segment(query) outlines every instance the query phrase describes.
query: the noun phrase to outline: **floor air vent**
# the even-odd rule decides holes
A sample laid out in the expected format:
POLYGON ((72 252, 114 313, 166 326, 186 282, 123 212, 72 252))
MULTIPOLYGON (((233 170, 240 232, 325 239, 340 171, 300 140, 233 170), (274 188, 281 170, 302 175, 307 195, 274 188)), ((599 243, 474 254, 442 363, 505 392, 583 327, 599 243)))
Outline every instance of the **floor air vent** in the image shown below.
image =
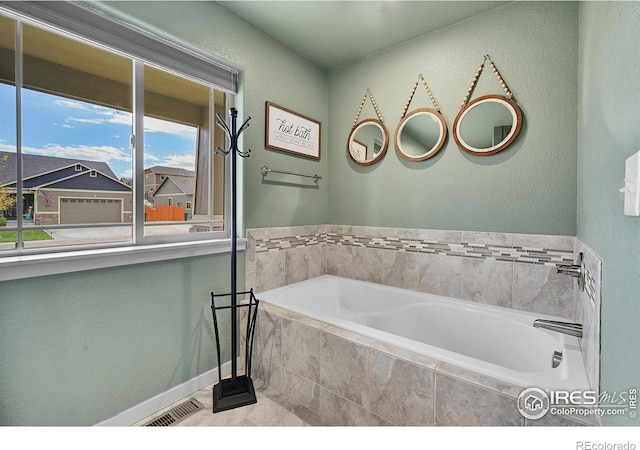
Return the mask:
POLYGON ((191 398, 173 408, 161 416, 153 420, 144 426, 171 426, 180 422, 200 410, 204 409, 204 405, 193 398, 191 398))

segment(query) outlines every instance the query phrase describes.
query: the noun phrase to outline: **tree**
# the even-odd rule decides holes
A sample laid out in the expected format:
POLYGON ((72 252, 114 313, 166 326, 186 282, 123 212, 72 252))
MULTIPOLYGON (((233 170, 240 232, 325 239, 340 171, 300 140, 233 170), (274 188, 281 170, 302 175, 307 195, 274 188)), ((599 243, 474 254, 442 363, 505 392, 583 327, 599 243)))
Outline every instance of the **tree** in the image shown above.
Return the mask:
MULTIPOLYGON (((6 212, 9 208, 13 207, 16 203, 16 197, 8 193, 6 189, 0 188, 0 213, 2 217, 6 217, 6 212)), ((0 160, 0 170, 6 165, 9 158, 8 154, 4 154, 0 160)))

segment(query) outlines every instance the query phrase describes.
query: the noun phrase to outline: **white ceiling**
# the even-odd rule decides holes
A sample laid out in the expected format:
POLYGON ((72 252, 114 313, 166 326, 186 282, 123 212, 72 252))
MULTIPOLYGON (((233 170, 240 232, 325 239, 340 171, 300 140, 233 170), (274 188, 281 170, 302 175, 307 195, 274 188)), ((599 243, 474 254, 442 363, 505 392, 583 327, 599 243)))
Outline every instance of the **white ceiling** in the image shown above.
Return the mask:
POLYGON ((376 52, 402 43, 485 12, 509 2, 501 1, 401 1, 397 0, 379 1, 351 1, 335 0, 313 1, 240 1, 219 1, 220 4, 302 55, 320 67, 330 69, 359 59, 376 52))

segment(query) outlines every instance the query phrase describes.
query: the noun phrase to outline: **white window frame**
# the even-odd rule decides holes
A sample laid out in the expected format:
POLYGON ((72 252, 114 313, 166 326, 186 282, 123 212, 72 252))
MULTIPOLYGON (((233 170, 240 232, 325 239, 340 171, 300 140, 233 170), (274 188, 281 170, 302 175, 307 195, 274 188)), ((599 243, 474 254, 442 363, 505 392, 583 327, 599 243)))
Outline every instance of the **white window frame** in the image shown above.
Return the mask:
MULTIPOLYGON (((17 155, 22 155, 21 129, 22 49, 22 23, 42 28, 131 58, 133 67, 134 103, 133 133, 132 144, 144 149, 144 106, 143 66, 147 64, 211 87, 209 127, 213 131, 215 126, 213 89, 225 92, 226 108, 233 106, 234 95, 237 91, 238 73, 232 69, 134 29, 83 6, 68 2, 0 2, 0 13, 16 21, 16 105, 18 120, 17 155)), ((217 231, 152 237, 144 235, 144 151, 134 151, 134 204, 131 242, 37 248, 24 248, 20 231, 16 250, 0 251, 0 281, 72 272, 228 252, 230 248, 230 176, 224 176, 224 232, 217 231)), ((18 231, 23 230, 22 211, 18 211, 18 231)), ((238 239, 238 250, 246 249, 246 240, 238 239)), ((230 168, 229 157, 224 162, 226 175, 230 168)), ((18 180, 18 194, 22 186, 22 180, 18 180)), ((210 191, 209 201, 214 202, 210 191)))

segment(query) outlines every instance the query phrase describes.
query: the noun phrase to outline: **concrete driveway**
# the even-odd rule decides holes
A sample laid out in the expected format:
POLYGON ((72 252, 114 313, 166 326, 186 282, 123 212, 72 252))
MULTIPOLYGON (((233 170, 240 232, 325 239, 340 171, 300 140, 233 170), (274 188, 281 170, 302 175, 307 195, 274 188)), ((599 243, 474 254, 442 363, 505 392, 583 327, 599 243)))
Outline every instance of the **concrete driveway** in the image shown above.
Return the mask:
MULTIPOLYGON (((50 240, 32 241, 25 242, 25 248, 32 248, 79 244, 87 244, 113 242, 129 242, 132 240, 131 227, 97 227, 93 228, 72 228, 64 229, 60 228, 48 229, 44 230, 54 238, 50 240)), ((188 234, 192 225, 187 223, 174 224, 145 227, 145 236, 175 235, 188 234)), ((0 249, 14 249, 16 244, 7 242, 5 243, 0 243, 0 249)), ((25 230, 30 227, 25 224, 25 230)))

